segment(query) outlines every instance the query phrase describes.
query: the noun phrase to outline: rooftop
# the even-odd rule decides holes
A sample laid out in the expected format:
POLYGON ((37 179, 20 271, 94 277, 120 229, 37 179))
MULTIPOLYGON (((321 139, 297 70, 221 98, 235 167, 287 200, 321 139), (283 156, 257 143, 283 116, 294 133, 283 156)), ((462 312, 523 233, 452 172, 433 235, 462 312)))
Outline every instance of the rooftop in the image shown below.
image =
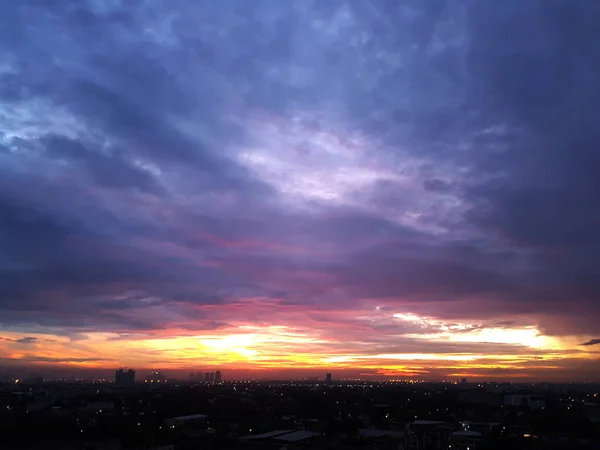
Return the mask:
POLYGON ((441 421, 421 420, 415 420, 415 421, 411 423, 414 425, 442 425, 446 424, 445 422, 441 421))
POLYGON ((282 435, 274 439, 288 442, 296 442, 318 436, 320 435, 320 433, 304 430, 300 430, 291 433, 282 435))
POLYGON ((273 431, 267 432, 260 434, 250 435, 246 435, 239 438, 241 439, 247 440, 256 439, 266 439, 286 434, 291 432, 294 430, 275 430, 273 431))
POLYGON ((402 431, 389 430, 373 429, 360 429, 359 432, 360 436, 369 438, 373 438, 386 437, 386 436, 400 438, 404 436, 404 432, 402 431))
POLYGON ((453 438, 454 437, 469 437, 476 438, 481 437, 481 433, 472 431, 457 431, 452 433, 453 438))
POLYGON ((195 415, 191 415, 174 417, 170 420, 183 421, 199 419, 203 419, 207 418, 207 416, 202 414, 193 414, 195 415))

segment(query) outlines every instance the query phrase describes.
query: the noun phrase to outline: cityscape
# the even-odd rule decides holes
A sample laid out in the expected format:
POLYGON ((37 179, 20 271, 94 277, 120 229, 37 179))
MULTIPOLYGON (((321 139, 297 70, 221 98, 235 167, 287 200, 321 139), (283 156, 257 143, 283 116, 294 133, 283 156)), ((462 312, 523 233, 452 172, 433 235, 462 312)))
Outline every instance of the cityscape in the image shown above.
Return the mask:
POLYGON ((576 384, 471 382, 467 379, 451 382, 433 382, 410 380, 379 381, 336 379, 333 373, 323 373, 320 379, 244 381, 226 379, 220 371, 192 371, 187 380, 170 378, 167 373, 155 370, 138 381, 134 369, 116 369, 114 379, 73 380, 13 379, 0 384, 0 431, 14 435, 3 448, 10 450, 24 448, 105 450, 130 449, 171 450, 205 448, 232 449, 273 448, 408 450, 424 450, 446 448, 451 450, 534 449, 596 449, 600 444, 600 384, 576 384))

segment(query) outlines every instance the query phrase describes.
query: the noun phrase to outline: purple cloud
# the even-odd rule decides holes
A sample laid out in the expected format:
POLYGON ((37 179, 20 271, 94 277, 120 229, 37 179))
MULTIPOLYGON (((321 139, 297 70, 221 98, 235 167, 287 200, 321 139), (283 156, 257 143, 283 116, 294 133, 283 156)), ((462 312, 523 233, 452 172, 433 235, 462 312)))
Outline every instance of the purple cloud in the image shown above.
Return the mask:
MULTIPOLYGON (((590 336, 597 330, 600 288, 598 241, 600 214, 593 206, 600 193, 598 107, 600 61, 594 46, 596 6, 516 1, 470 5, 460 0, 358 4, 350 1, 283 3, 234 1, 236 7, 175 1, 97 7, 75 1, 53 4, 10 2, 0 8, 6 27, 0 27, 0 328, 49 329, 73 333, 188 333, 225 329, 232 324, 259 322, 287 307, 299 325, 316 327, 327 320, 345 338, 356 329, 393 338, 397 322, 367 327, 355 317, 377 307, 478 326, 487 320, 525 322, 549 336, 590 336)), ((405 349, 423 345, 400 340, 405 349)))

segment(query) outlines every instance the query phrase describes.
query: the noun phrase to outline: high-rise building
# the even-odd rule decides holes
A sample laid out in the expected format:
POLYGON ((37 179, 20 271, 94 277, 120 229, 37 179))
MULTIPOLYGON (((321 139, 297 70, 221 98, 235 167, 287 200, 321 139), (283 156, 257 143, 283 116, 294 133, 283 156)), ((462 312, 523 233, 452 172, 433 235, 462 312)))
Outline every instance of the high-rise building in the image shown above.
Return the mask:
POLYGON ((220 371, 216 371, 214 377, 214 382, 217 383, 222 383, 222 376, 220 371))
POLYGON ((115 384, 120 387, 133 386, 135 383, 135 370, 131 369, 125 370, 121 368, 115 372, 115 384))
POLYGON ((205 382, 211 383, 214 382, 215 376, 214 372, 206 372, 205 375, 205 382))
POLYGON ((199 372, 190 372, 189 379, 190 382, 195 382, 195 383, 199 382, 203 382, 205 379, 205 375, 203 372, 197 371, 199 372))
POLYGON ((326 376, 326 384, 331 384, 332 382, 332 375, 331 373, 327 373, 326 376))

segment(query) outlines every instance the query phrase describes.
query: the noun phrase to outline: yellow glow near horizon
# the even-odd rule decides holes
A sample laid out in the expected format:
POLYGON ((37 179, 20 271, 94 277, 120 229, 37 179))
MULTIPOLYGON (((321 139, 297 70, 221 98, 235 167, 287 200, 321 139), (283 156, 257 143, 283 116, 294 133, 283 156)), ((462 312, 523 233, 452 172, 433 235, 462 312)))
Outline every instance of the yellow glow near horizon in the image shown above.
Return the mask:
POLYGON ((511 327, 489 326, 455 322, 447 322, 410 313, 373 316, 375 320, 399 320, 410 323, 410 333, 398 335, 400 344, 395 343, 395 335, 363 334, 350 339, 337 336, 325 328, 294 328, 282 325, 259 326, 252 324, 241 324, 207 334, 181 335, 175 330, 153 336, 138 334, 125 337, 115 333, 90 332, 78 334, 76 339, 48 334, 2 333, 0 343, 0 357, 8 358, 15 363, 56 364, 72 367, 110 368, 123 366, 145 368, 183 369, 197 364, 242 370, 265 369, 280 369, 356 370, 384 374, 398 374, 409 377, 437 373, 456 374, 503 370, 515 372, 536 370, 543 371, 568 368, 571 361, 593 361, 597 356, 592 349, 578 347, 579 343, 585 341, 581 337, 559 338, 544 336, 535 326, 511 327), (407 339, 412 342, 408 346, 420 351, 406 352, 391 352, 385 349, 400 348, 407 339), (514 353, 508 353, 507 345, 514 346, 514 353), (29 338, 28 343, 19 343, 25 338, 29 338), (448 346, 448 342, 462 345, 448 346))
POLYGON ((259 354, 257 350, 251 349, 247 347, 255 346, 260 340, 257 334, 243 334, 239 335, 231 335, 220 337, 200 338, 198 339, 199 343, 205 347, 208 351, 216 353, 221 353, 225 352, 230 353, 234 353, 246 358, 250 358, 259 354))
POLYGON ((436 329, 436 333, 410 333, 405 336, 416 339, 471 343, 510 344, 523 346, 536 349, 558 349, 563 347, 558 339, 545 336, 534 326, 518 327, 482 327, 467 323, 457 323, 449 324, 433 318, 421 317, 411 313, 397 313, 392 316, 397 319, 419 325, 436 329))
POLYGON ((337 363, 354 362, 364 360, 391 360, 414 361, 473 361, 479 357, 475 355, 450 354, 418 353, 406 354, 386 354, 364 355, 350 355, 329 357, 324 359, 324 361, 332 363, 337 363))
POLYGON ((300 333, 291 331, 288 327, 282 326, 257 327, 253 326, 241 326, 230 329, 228 334, 218 334, 177 337, 165 339, 148 339, 141 342, 142 348, 168 354, 181 360, 189 360, 197 358, 209 358, 215 362, 239 362, 260 363, 264 366, 272 366, 271 361, 289 358, 294 361, 307 363, 315 359, 315 354, 307 354, 301 349, 307 345, 324 344, 325 341, 300 333))
POLYGON ((514 329, 492 328, 471 331, 464 333, 456 333, 446 332, 431 334, 410 334, 406 336, 417 339, 438 340, 442 340, 454 342, 475 343, 508 344, 520 345, 536 349, 545 349, 560 348, 555 339, 540 335, 539 331, 534 328, 514 329))

